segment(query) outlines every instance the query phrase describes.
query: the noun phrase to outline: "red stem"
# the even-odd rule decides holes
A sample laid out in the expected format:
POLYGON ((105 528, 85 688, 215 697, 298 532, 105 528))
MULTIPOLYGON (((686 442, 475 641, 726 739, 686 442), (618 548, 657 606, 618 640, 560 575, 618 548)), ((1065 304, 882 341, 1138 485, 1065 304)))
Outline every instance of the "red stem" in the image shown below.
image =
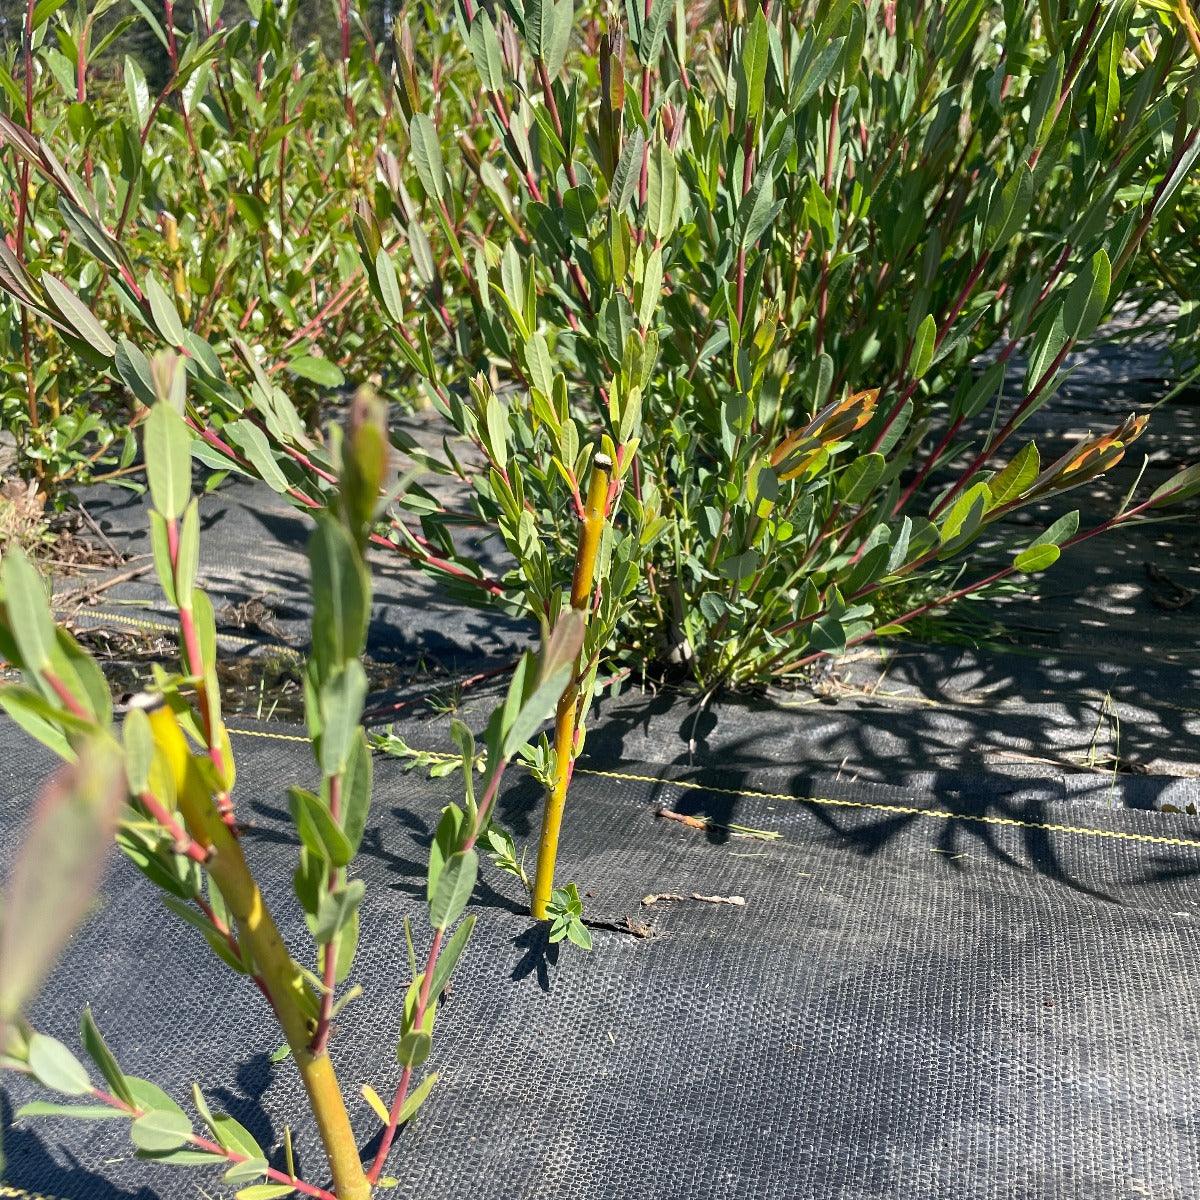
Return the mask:
POLYGON ((159 800, 147 791, 139 795, 139 800, 149 815, 169 833, 173 840, 175 850, 200 864, 207 863, 209 856, 208 851, 192 838, 159 800))
MULTIPOLYGON (((26 387, 26 406, 31 428, 36 431, 40 426, 36 386, 33 369, 29 318, 26 308, 21 305, 21 336, 26 387)), ((33 119, 33 87, 32 28, 35 0, 28 0, 23 35, 23 46, 25 98, 25 127, 32 133, 33 119)), ((30 163, 23 160, 19 175, 19 193, 17 213, 16 251, 22 265, 26 260, 25 232, 27 219, 30 176, 30 163)), ((40 477, 40 463, 36 470, 40 477)))
POLYGON ((50 667, 44 667, 41 671, 42 677, 55 693, 66 709, 75 717, 85 720, 91 720, 92 717, 80 703, 62 680, 50 667))
MULTIPOLYGON (((389 1121, 367 1177, 372 1186, 378 1181, 393 1143, 412 1076, 412 1067, 407 1065, 403 1069, 389 1112, 389 1121)), ((412 1025, 414 1029, 421 1029, 429 1000, 432 979, 442 947, 445 930, 436 929, 430 946, 412 1025)), ((501 779, 507 765, 507 760, 501 760, 490 781, 480 803, 475 826, 463 847, 463 852, 472 850, 480 834, 487 826, 501 779)))
MULTIPOLYGON (((295 1178, 274 1168, 266 1167, 264 1173, 267 1178, 278 1183, 291 1185, 297 1191, 320 1200, 339 1200, 334 1193, 295 1178)), ((189 1143, 205 1151, 221 1157, 234 1164, 250 1161, 250 1156, 237 1151, 230 1150, 210 1140, 191 1133, 188 1138, 189 1143)), ((115 1096, 101 1089, 91 1088, 91 1095, 102 1103, 124 1113, 135 1119, 145 1115, 145 1111, 127 1104, 115 1096)))

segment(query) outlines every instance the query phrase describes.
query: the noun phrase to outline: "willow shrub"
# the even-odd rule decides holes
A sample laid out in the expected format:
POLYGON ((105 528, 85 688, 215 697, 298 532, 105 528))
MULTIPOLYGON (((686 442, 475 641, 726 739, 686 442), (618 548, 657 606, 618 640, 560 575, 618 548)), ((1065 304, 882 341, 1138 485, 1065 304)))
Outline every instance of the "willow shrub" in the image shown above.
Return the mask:
MULTIPOLYGON (((290 787, 290 814, 297 840, 294 891, 312 940, 298 959, 284 943, 271 914, 282 898, 260 891, 253 864, 264 853, 278 858, 280 848, 245 843, 235 810, 235 761, 217 690, 213 609, 196 581, 200 549, 198 500, 192 496, 191 439, 180 411, 184 384, 178 357, 154 360, 159 394, 144 424, 154 559, 165 595, 178 611, 181 656, 176 670, 157 670, 154 691, 135 698, 117 727, 103 674, 69 634, 52 623, 43 583, 23 553, 13 548, 0 565, 0 655, 23 672, 23 683, 0 690, 2 707, 67 763, 42 794, 9 880, 0 927, 0 1067, 24 1073, 68 1100, 27 1104, 16 1116, 125 1119, 138 1157, 155 1162, 220 1169, 242 1200, 260 1200, 297 1193, 329 1200, 362 1200, 395 1180, 383 1174, 398 1126, 412 1117, 437 1080, 425 1072, 439 1000, 473 930, 475 916, 462 917, 478 875, 477 842, 504 839, 490 821, 504 768, 555 708, 579 653, 583 622, 572 612, 557 625, 540 655, 526 654, 486 730, 477 787, 475 742, 463 725, 455 725, 465 765, 465 802, 442 813, 427 868, 429 938, 421 963, 405 917, 410 972, 396 1047, 398 1078, 389 1106, 368 1083, 361 1092, 382 1123, 380 1144, 365 1162, 356 1143, 329 1049, 334 1028, 354 1019, 344 1008, 364 990, 353 976, 364 882, 353 870, 372 802, 372 760, 360 719, 368 686, 362 662, 372 592, 364 554, 388 460, 383 414, 366 399, 355 404, 344 436, 335 439, 339 502, 318 518, 309 543, 314 609, 311 652, 305 671, 306 713, 318 788, 290 787), (289 1133, 280 1153, 269 1153, 233 1118, 210 1110, 200 1086, 192 1086, 193 1116, 156 1084, 123 1072, 85 1009, 80 1036, 95 1069, 91 1073, 63 1043, 31 1026, 24 1012, 69 933, 85 914, 98 881, 100 861, 114 839, 128 858, 161 891, 167 908, 228 968, 242 977, 248 1003, 255 988, 276 1021, 305 1090, 328 1163, 329 1186, 297 1178, 289 1133)), ((392 974, 375 986, 397 988, 392 974)))
POLYGON ((455 149, 402 52, 397 84, 410 121, 404 189, 361 223, 379 297, 405 340, 416 316, 395 293, 378 230, 399 222, 411 242, 443 245, 423 288, 457 324, 479 329, 470 358, 429 364, 424 381, 443 413, 487 458, 487 471, 472 474, 479 516, 502 531, 517 565, 500 585, 527 610, 545 611, 567 570, 591 457, 598 446, 614 461, 612 558, 628 565, 613 651, 626 666, 671 659, 686 664, 701 688, 787 679, 815 659, 874 636, 900 633, 923 612, 1050 567, 1065 547, 1183 497, 1195 481, 1189 473, 1086 530, 1072 513, 1041 529, 1001 524, 1006 515, 1081 484, 1117 462, 1142 429, 1141 417, 1080 439, 1063 459, 1045 464, 1021 426, 1057 394, 1069 355, 1112 310, 1149 228, 1171 210, 1200 149, 1194 54, 1173 13, 1132 4, 824 3, 715 11, 705 22, 661 1, 579 24, 568 0, 458 15, 479 75, 478 103, 491 111, 489 135, 455 149), (494 206, 462 203, 476 182, 494 206))
MULTIPOLYGON (((422 392, 463 439, 436 456, 393 434, 418 467, 461 477, 471 514, 415 486, 397 498, 367 537, 441 577, 461 597, 553 622, 567 606, 585 614, 588 629, 553 735, 528 755, 549 796, 532 907, 539 916, 573 907, 551 884, 558 818, 600 674, 685 673, 704 691, 797 678, 814 660, 876 637, 901 635, 924 616, 966 597, 985 596, 1052 567, 1065 549, 1116 526, 1150 518, 1200 489, 1193 467, 1085 529, 1074 510, 1037 529, 1004 518, 1083 484, 1119 462, 1146 422, 1135 412, 1107 431, 1081 431, 1066 455, 1048 463, 1022 427, 1058 393, 1071 351, 1092 336, 1142 266, 1147 234, 1174 215, 1200 148, 1195 50, 1179 6, 915 0, 868 6, 857 0, 692 10, 661 0, 576 12, 573 0, 480 8, 468 0, 451 14, 423 7, 419 27, 397 22, 392 72, 395 137, 384 140, 352 217, 323 234, 357 250, 406 398, 422 392), (512 567, 493 579, 457 547, 455 529, 470 521, 500 533, 512 567)), ((209 467, 257 476, 312 515, 338 505, 337 449, 306 426, 277 362, 229 333, 197 330, 158 264, 134 258, 107 217, 112 201, 16 122, 0 126, 21 165, 54 194, 73 248, 93 257, 129 322, 111 334, 94 313, 101 287, 80 296, 8 255, 0 285, 146 405, 154 395, 145 345, 165 341, 186 354, 190 386, 186 417, 209 467)), ((246 48, 245 25, 213 42, 223 54, 246 48)))
MULTIPOLYGON (((1049 568, 1069 546, 1191 494, 1190 472, 1087 529, 1073 512, 1034 532, 1002 518, 1083 483, 1115 464, 1144 427, 1140 416, 1080 437, 1066 457, 1045 463, 1021 426, 1058 393, 1070 354, 1113 311, 1151 227, 1174 210, 1200 148, 1194 53, 1173 9, 1125 3, 1064 6, 968 1, 865 6, 851 0, 699 15, 661 1, 600 14, 560 2, 454 13, 476 77, 425 76, 426 61, 403 22, 397 28, 394 82, 408 137, 379 151, 375 187, 358 202, 354 228, 372 288, 393 332, 395 354, 484 463, 413 456, 470 483, 476 519, 504 536, 514 566, 495 580, 455 549, 455 515, 415 489, 380 538, 447 579, 462 596, 550 618, 572 576, 596 455, 612 463, 584 678, 603 657, 610 668, 682 665, 702 689, 789 679, 816 659, 872 637, 902 633, 923 614, 1049 568)), ((320 456, 286 436, 213 463, 256 473, 306 507, 323 508, 332 485, 320 456)), ((222 429, 202 432, 219 449, 222 429)))
MULTIPOLYGON (((142 417, 118 378, 97 378, 97 339, 75 301, 94 313, 110 339, 146 337, 124 269, 154 275, 189 334, 205 339, 237 373, 231 353, 237 338, 253 343, 266 371, 284 381, 306 424, 318 426, 321 397, 344 383, 344 367, 360 378, 388 373, 385 330, 365 289, 349 227, 354 198, 370 181, 375 145, 392 134, 394 102, 375 47, 356 36, 342 61, 328 62, 315 42, 297 45, 294 30, 297 2, 251 4, 255 20, 229 24, 218 0, 135 6, 130 0, 69 0, 64 4, 19 5, 10 18, 9 57, 0 64, 0 113, 45 143, 87 202, 64 209, 59 191, 17 154, 0 159, 7 250, 0 274, 19 302, 0 305, 0 346, 9 365, 0 381, 0 424, 17 437, 20 467, 55 503, 66 499, 70 488, 99 476, 136 483, 135 442, 128 432, 142 417), (161 47, 168 77, 162 91, 153 92, 137 59, 119 54, 131 25, 161 47), (105 248, 106 232, 120 246, 119 255, 105 248)), ((194 391, 192 403, 208 414, 212 400, 194 391)))
POLYGON ((1187 495, 1190 473, 1086 530, 1072 514, 1033 534, 1002 519, 1113 466, 1143 427, 1135 414, 1111 430, 1084 431, 1066 458, 1045 464, 1021 426, 1057 395, 1071 350, 1091 336, 1145 265, 1147 232, 1170 229, 1200 146, 1195 47, 1172 5, 945 2, 865 6, 856 0, 700 13, 659 0, 602 13, 566 3, 478 9, 469 1, 440 23, 434 9, 397 23, 388 101, 364 99, 380 58, 373 46, 351 52, 317 103, 304 56, 286 48, 286 6, 262 5, 257 21, 178 44, 173 82, 152 103, 130 79, 131 104, 148 104, 177 150, 147 159, 116 153, 138 126, 127 116, 94 121, 72 105, 55 147, 11 118, 0 123, 12 171, 33 179, 41 241, 67 247, 69 288, 44 259, 5 254, 0 282, 28 321, 54 329, 100 388, 123 384, 138 421, 152 395, 145 350, 164 341, 188 356, 190 422, 213 469, 252 473, 315 514, 337 494, 330 450, 296 401, 297 375, 326 372, 330 358, 386 353, 404 397, 422 391, 484 459, 426 455, 393 434, 421 468, 456 473, 469 483, 474 519, 503 535, 514 566, 495 580, 458 551, 452 534, 463 519, 414 486, 371 535, 443 577, 461 596, 552 620, 572 576, 595 454, 612 462, 587 663, 637 670, 683 666, 702 689, 791 678, 820 656, 875 636, 901 633, 921 614, 1051 567, 1065 547, 1187 495), (270 274, 276 249, 318 297, 372 289, 327 357, 285 354, 305 341, 254 328, 260 293, 277 314, 291 303, 265 276, 221 320, 203 321, 142 219, 124 222, 125 197, 194 198, 182 224, 203 240, 193 261, 217 275, 270 274), (198 167, 225 161, 205 145, 263 120, 218 211, 185 186, 191 137, 198 167), (351 147, 362 123, 381 139, 370 181, 351 147), (366 353, 370 320, 387 328, 390 349, 366 353), (358 110, 392 114, 373 127, 358 110))

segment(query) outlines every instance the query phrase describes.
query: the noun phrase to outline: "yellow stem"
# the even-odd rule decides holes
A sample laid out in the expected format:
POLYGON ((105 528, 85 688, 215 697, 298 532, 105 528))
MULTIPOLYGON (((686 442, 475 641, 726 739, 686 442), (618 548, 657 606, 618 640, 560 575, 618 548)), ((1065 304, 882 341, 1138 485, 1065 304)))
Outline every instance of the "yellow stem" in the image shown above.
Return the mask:
POLYGON ((1200 25, 1192 11, 1188 0, 1177 0, 1177 11, 1186 33, 1189 42, 1194 55, 1200 62, 1200 25))
POLYGON ((149 714, 157 742, 166 752, 178 781, 178 805, 190 836, 210 853, 206 867, 238 925, 240 943, 248 952, 269 997, 304 1084, 330 1166, 334 1191, 339 1200, 368 1200, 371 1193, 334 1069, 327 1052, 313 1054, 309 1047, 313 1031, 303 1006, 305 978, 287 949, 246 861, 240 844, 221 815, 196 766, 173 712, 164 704, 149 714))
MULTIPOLYGON (((552 786, 547 791, 531 907, 532 916, 539 920, 545 920, 552 893, 561 824, 574 761, 576 736, 580 718, 579 705, 580 662, 576 662, 570 684, 560 699, 556 712, 554 740, 556 764, 552 786)), ((606 521, 611 462, 606 456, 598 454, 594 460, 577 551, 571 591, 571 607, 586 617, 591 608, 596 562, 606 521)))

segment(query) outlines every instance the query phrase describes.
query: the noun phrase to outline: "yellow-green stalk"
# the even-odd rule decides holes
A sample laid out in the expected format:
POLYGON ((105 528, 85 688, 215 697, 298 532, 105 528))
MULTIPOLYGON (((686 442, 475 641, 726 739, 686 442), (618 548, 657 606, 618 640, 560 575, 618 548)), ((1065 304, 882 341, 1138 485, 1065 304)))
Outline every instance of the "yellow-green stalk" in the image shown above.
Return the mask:
MULTIPOLYGON (((554 874, 564 806, 574 764, 576 736, 580 717, 579 708, 580 663, 576 662, 572 677, 557 706, 554 731, 555 771, 551 787, 547 791, 531 906, 532 915, 539 920, 546 920, 553 889, 554 874)), ((594 458, 577 550, 571 592, 571 607, 587 618, 591 608, 597 558, 606 521, 612 460, 601 453, 594 458)))
POLYGON ((368 1200, 371 1192, 329 1053, 310 1051, 312 1031, 301 1002, 305 984, 303 975, 288 951, 249 868, 237 838, 225 822, 189 748, 174 713, 163 703, 149 714, 156 742, 165 754, 177 783, 178 806, 189 834, 208 853, 206 868, 237 923, 240 943, 247 949, 271 1002, 307 1092, 330 1167, 334 1191, 339 1200, 368 1200))

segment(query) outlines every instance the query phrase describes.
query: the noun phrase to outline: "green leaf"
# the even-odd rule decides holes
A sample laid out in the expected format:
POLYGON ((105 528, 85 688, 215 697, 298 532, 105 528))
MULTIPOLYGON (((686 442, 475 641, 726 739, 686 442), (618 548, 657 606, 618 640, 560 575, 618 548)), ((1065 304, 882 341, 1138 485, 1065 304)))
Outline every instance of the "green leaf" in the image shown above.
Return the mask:
POLYGON ((184 1115, 183 1110, 175 1100, 156 1084, 138 1077, 127 1076, 127 1083, 134 1097, 136 1108, 145 1111, 156 1111, 184 1115))
POLYGON ((659 56, 669 17, 674 8, 674 0, 652 0, 650 15, 644 31, 638 43, 639 59, 648 66, 654 64, 659 56))
POLYGON ((114 366, 121 380, 139 402, 148 407, 152 407, 156 402, 156 393, 149 361, 139 348, 123 336, 118 342, 114 357, 114 366))
POLYGON ((435 999, 442 994, 470 938, 477 920, 475 914, 468 914, 444 945, 433 973, 430 994, 435 999))
POLYGON ((860 504, 869 498, 883 476, 887 463, 882 454, 870 453, 855 458, 843 472, 838 482, 838 493, 846 503, 860 504))
POLYGON ((434 200, 445 201, 448 189, 443 160, 435 126, 428 116, 423 113, 416 113, 409 124, 412 157, 419 177, 427 195, 434 200))
POLYGON ((226 425, 223 431, 226 437, 243 455, 264 482, 279 494, 285 494, 290 486, 277 461, 265 434, 258 426, 248 419, 239 419, 226 425))
POLYGON ((1063 324, 1069 338, 1079 340, 1088 338, 1099 323, 1106 310, 1111 282, 1111 265, 1105 250, 1096 251, 1088 266, 1078 274, 1065 296, 1063 312, 1063 324))
POLYGON ((156 750, 155 742, 146 712, 142 708, 132 707, 127 711, 122 724, 122 741, 125 754, 125 770, 130 793, 136 797, 147 789, 156 750))
POLYGON ((1178 503, 1200 492, 1200 464, 1194 464, 1176 473, 1152 492, 1149 502, 1159 504, 1178 503))
POLYGON ((212 1116, 210 1127, 215 1138, 224 1149, 246 1156, 248 1160, 265 1162, 266 1156, 258 1143, 248 1130, 233 1118, 225 1114, 218 1113, 212 1116))
POLYGON ((75 1055, 60 1041, 44 1034, 34 1033, 28 1043, 28 1065, 33 1075, 43 1086, 68 1095, 86 1095, 91 1093, 91 1083, 86 1070, 75 1055))
POLYGON ((545 337, 539 332, 534 334, 525 341, 524 352, 526 363, 529 370, 531 383, 547 397, 551 397, 553 393, 554 367, 545 337))
POLYGON ((583 922, 577 919, 569 922, 566 932, 567 939, 585 951, 591 951, 593 944, 591 932, 583 922))
POLYGON ((151 274, 145 278, 144 291, 150 306, 152 320, 156 330, 164 340, 174 347, 181 348, 186 344, 185 331, 174 303, 156 277, 151 274))
POLYGON ((1096 112, 1095 133, 1100 140, 1106 137, 1120 108, 1121 94, 1120 68, 1125 49, 1129 19, 1135 5, 1133 0, 1126 0, 1117 4, 1117 14, 1112 30, 1102 43, 1096 60, 1095 104, 1096 112))
POLYGON ((179 532, 177 563, 174 578, 176 597, 190 597, 194 591, 199 563, 199 516, 198 501, 193 498, 184 510, 179 532))
POLYGON ((665 141, 658 139, 654 144, 649 160, 646 221, 648 229, 658 243, 664 242, 675 229, 682 211, 682 194, 685 187, 679 176, 673 153, 665 141))
POLYGON ((428 901, 432 902, 444 865, 463 845, 467 832, 464 812, 457 804, 451 803, 444 808, 440 817, 433 841, 430 847, 426 892, 428 901))
POLYGON ((761 557, 758 552, 752 549, 748 549, 727 557, 720 564, 720 572, 723 577, 735 582, 740 582, 750 579, 757 571, 761 563, 761 557))
POLYGON ((149 116, 150 106, 149 90, 146 79, 139 65, 132 56, 126 55, 124 59, 124 80, 131 111, 139 128, 144 126, 149 116))
POLYGON ((39 0, 34 8, 30 25, 31 29, 36 33, 49 19, 56 12, 64 6, 67 0, 39 0))
POLYGON ((754 17, 745 29, 743 41, 739 81, 745 89, 747 115, 752 122, 756 120, 764 105, 766 74, 769 56, 769 27, 761 9, 756 7, 754 17))
POLYGON ((935 347, 937 328, 936 322, 932 314, 928 314, 922 321, 915 336, 913 349, 910 361, 910 376, 913 382, 919 381, 925 374, 932 363, 935 347))
POLYGON ((191 1123, 183 1113, 164 1110, 148 1112, 134 1121, 130 1127, 130 1138, 138 1149, 154 1154, 175 1150, 187 1143, 192 1131, 191 1123))
POLYGON ((120 805, 124 797, 124 775, 117 747, 106 737, 97 736, 78 747, 78 761, 57 771, 48 781, 32 810, 31 823, 9 872, 0 925, 0 1021, 12 1020, 36 992, 63 945, 90 908, 99 884, 104 859, 112 843, 120 805))
POLYGON ((759 170, 750 189, 740 202, 738 212, 739 242, 740 248, 747 249, 758 241, 778 210, 775 201, 773 174, 769 168, 759 170))
POLYGON ((626 138, 612 181, 608 202, 611 211, 619 213, 625 209, 631 200, 638 178, 645 140, 641 129, 635 129, 630 137, 626 138))
POLYGON ((31 689, 14 685, 0 688, 0 706, 22 729, 51 750, 57 756, 67 762, 75 762, 76 755, 63 729, 67 726, 62 712, 43 697, 31 689))
POLYGON ((827 43, 814 58, 806 62, 797 56, 792 74, 790 105, 793 112, 805 107, 837 66, 847 43, 846 37, 838 37, 827 43))
POLYGON ((1021 163, 1005 185, 994 194, 988 213, 985 237, 988 246, 996 253, 1024 226, 1032 204, 1034 188, 1032 173, 1026 163, 1021 163))
POLYGON ((410 1092, 401 1108, 398 1124, 403 1124, 412 1118, 427 1098, 438 1078, 437 1074, 433 1073, 425 1077, 417 1087, 410 1092))
MULTIPOLYGON (((1036 339, 1027 364, 1025 381, 1026 391, 1031 392, 1045 376, 1049 384, 1049 370, 1068 341, 1068 335, 1065 325, 1065 309, 1060 305, 1053 312, 1051 319, 1043 325, 1036 339)), ((1048 387, 1043 386, 1043 391, 1048 394, 1048 387)))
POLYGON ((525 10, 524 32, 529 45, 530 52, 535 59, 545 62, 547 52, 554 38, 554 0, 528 0, 525 10))
POLYGON ((181 516, 191 496, 191 454, 192 436, 181 414, 170 404, 159 400, 152 408, 144 426, 144 450, 149 487, 154 506, 167 521, 176 520, 181 516))
POLYGON ((1073 510, 1058 519, 1046 530, 1031 542, 1030 548, 1046 545, 1053 545, 1060 546, 1066 541, 1073 537, 1079 527, 1080 515, 1078 510, 1073 510))
POLYGON ((402 324, 404 320, 404 309, 403 296, 394 264, 386 249, 381 247, 375 258, 375 270, 381 298, 388 314, 395 324, 402 324))
POLYGON ((174 582, 174 570, 170 555, 170 548, 167 521, 157 509, 151 508, 148 512, 152 555, 157 578, 166 600, 174 607, 178 607, 178 599, 174 582))
POLYGON ((112 714, 112 698, 108 681, 96 661, 82 648, 74 637, 63 628, 56 628, 57 654, 54 659, 58 672, 68 680, 73 694, 100 727, 108 728, 112 714))
POLYGON ((106 360, 114 357, 117 348, 116 344, 96 319, 89 308, 57 278, 47 273, 42 276, 41 282, 54 306, 79 337, 106 360))
POLYGON ((44 1117, 66 1117, 85 1120, 128 1119, 128 1114, 118 1109, 103 1105, 85 1105, 59 1104, 42 1101, 35 1101, 21 1106, 14 1114, 16 1119, 44 1117))
POLYGON ((268 1166, 266 1159, 262 1157, 248 1159, 234 1164, 227 1169, 223 1177, 225 1182, 235 1184, 254 1179, 260 1179, 264 1176, 268 1166))
POLYGON ((540 727, 553 713, 558 701, 570 681, 571 667, 564 666, 545 679, 513 714, 505 729, 501 751, 503 757, 508 760, 531 739, 540 727))
POLYGON ((331 942, 342 928, 355 916, 366 889, 363 880, 350 880, 343 888, 337 889, 322 898, 318 909, 314 939, 320 946, 331 942))
POLYGON ((403 1035, 398 1044, 396 1053, 398 1062, 405 1067, 416 1068, 424 1064, 430 1055, 432 1043, 431 1035, 423 1030, 413 1030, 403 1035))
POLYGON ((300 831, 303 843, 315 850, 319 849, 325 859, 338 868, 346 866, 353 857, 350 843, 324 803, 313 793, 297 786, 290 786, 288 792, 293 820, 300 831))
POLYGON ((235 1194, 236 1200, 277 1200, 277 1198, 296 1194, 296 1189, 287 1184, 277 1183, 258 1183, 238 1190, 235 1194))
POLYGON ((136 1158, 158 1164, 185 1166, 219 1167, 227 1161, 223 1156, 202 1150, 184 1148, 171 1151, 153 1152, 139 1149, 136 1153, 136 1158))
POLYGON ((373 777, 373 763, 365 731, 360 726, 356 731, 343 775, 342 796, 342 829, 350 849, 350 859, 357 852, 362 840, 370 809, 373 777))
POLYGON ((1044 544, 1031 546, 1021 551, 1015 556, 1013 565, 1020 571, 1031 574, 1045 570, 1056 562, 1061 554, 1060 548, 1053 544, 1044 544))
POLYGON ((473 58, 484 90, 490 92, 500 92, 504 87, 503 59, 495 27, 488 12, 480 11, 470 28, 470 45, 473 58))
POLYGON ((319 700, 322 728, 320 739, 320 764, 326 776, 339 775, 345 769, 359 725, 368 686, 365 670, 358 658, 350 658, 321 686, 319 700))
POLYGON ((313 656, 321 678, 328 678, 339 665, 359 657, 364 646, 370 611, 370 580, 358 551, 349 533, 329 514, 321 514, 309 541, 309 553, 314 610, 312 626, 313 656))
POLYGON ((440 874, 430 901, 430 920, 433 928, 444 930, 458 918, 468 902, 476 882, 478 870, 478 856, 474 850, 456 852, 447 860, 440 874))
POLYGON ((663 272, 662 254, 660 249, 655 249, 649 256, 644 270, 638 316, 641 327, 646 330, 651 327, 661 299, 663 272))
POLYGON ((990 491, 986 482, 979 482, 961 494, 943 518, 940 527, 940 534, 944 548, 953 550, 960 548, 979 530, 984 515, 991 506, 990 491))
POLYGON ((0 563, 0 586, 6 614, 6 628, 15 642, 26 669, 36 673, 48 666, 56 645, 55 629, 41 577, 20 547, 12 544, 0 563))
POLYGON ((1040 456, 1035 444, 1031 442, 1020 450, 1013 458, 988 484, 993 508, 1004 506, 1017 498, 1026 491, 1036 478, 1040 469, 1040 456))
POLYGON ((92 1014, 90 1006, 85 1006, 81 1022, 81 1037, 86 1051, 105 1079, 112 1094, 130 1106, 134 1104, 133 1096, 125 1076, 103 1038, 92 1014))
POLYGON ((306 354, 302 354, 287 361, 287 369, 296 375, 327 388, 341 388, 345 383, 345 377, 338 365, 326 358, 306 354))

